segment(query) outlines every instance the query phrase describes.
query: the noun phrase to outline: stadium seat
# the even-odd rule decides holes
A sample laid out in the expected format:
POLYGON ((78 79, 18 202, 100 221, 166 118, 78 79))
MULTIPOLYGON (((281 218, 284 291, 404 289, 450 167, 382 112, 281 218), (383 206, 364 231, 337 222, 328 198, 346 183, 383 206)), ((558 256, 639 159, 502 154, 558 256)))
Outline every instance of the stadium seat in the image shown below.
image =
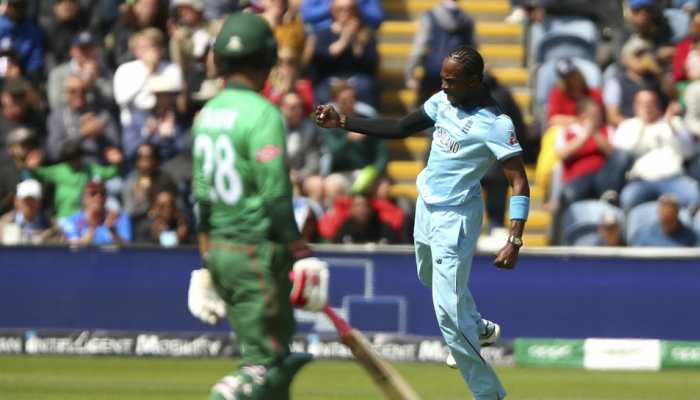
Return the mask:
MULTIPOLYGON (((632 241, 630 240, 636 235, 640 228, 649 224, 658 219, 657 212, 657 207, 658 205, 656 201, 649 201, 641 204, 631 209, 628 214, 626 228, 626 239, 628 243, 632 241)), ((688 226, 692 226, 692 217, 688 209, 681 209, 679 213, 679 218, 681 222, 688 226)))
POLYGON ((688 34, 688 29, 690 20, 690 16, 685 12, 679 9, 671 8, 664 10, 664 14, 671 28, 672 34, 672 39, 671 39, 674 44, 679 42, 683 40, 688 34))
POLYGON ((547 60, 563 56, 587 58, 594 61, 599 34, 598 29, 594 23, 588 19, 575 17, 548 17, 544 22, 533 24, 530 30, 529 49, 529 57, 537 62, 543 62, 547 60))
POLYGON ((700 212, 697 212, 694 219, 693 228, 695 232, 699 235, 700 235, 700 212))
POLYGON ((570 205, 563 215, 560 222, 561 226, 562 244, 566 245, 579 246, 592 245, 596 235, 597 228, 605 212, 612 212, 624 227, 625 218, 623 210, 607 203, 596 200, 583 200, 570 205))
MULTIPOLYGON (((535 105, 539 108, 543 108, 548 101, 549 93, 556 83, 558 79, 556 71, 556 64, 557 60, 550 60, 541 65, 537 71, 536 75, 535 98, 535 105)), ((586 59, 577 58, 573 58, 573 62, 582 73, 586 81, 589 86, 599 88, 602 84, 602 73, 597 64, 586 59)))

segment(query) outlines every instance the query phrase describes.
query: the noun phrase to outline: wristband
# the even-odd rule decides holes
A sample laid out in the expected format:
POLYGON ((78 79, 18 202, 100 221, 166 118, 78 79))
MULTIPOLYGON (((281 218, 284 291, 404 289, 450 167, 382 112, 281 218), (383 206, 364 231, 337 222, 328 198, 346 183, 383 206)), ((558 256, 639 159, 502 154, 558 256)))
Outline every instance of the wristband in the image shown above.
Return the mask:
POLYGON ((511 196, 510 201, 509 213, 511 220, 527 220, 529 211, 529 205, 530 201, 529 197, 525 196, 511 196))

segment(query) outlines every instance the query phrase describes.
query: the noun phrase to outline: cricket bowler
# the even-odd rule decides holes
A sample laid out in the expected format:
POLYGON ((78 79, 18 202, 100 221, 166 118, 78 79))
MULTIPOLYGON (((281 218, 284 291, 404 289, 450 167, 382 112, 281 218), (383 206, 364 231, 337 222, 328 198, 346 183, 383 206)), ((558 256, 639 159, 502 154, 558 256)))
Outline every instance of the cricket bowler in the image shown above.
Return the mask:
MULTIPOLYGON (((308 245, 301 238, 293 216, 291 183, 285 161, 285 132, 281 115, 276 107, 258 94, 276 60, 277 46, 270 28, 262 18, 250 13, 235 13, 226 20, 213 45, 217 71, 225 82, 225 88, 206 104, 196 119, 193 129, 193 188, 198 208, 198 237, 204 267, 192 272, 187 303, 192 314, 205 322, 214 324, 226 315, 240 343, 242 358, 241 366, 214 385, 209 398, 213 400, 289 400, 289 387, 296 372, 312 358, 310 354, 290 353, 290 342, 295 331, 295 322, 290 296, 294 285, 304 285, 303 281, 290 282, 290 271, 294 270, 295 276, 309 276, 326 266, 318 260, 311 258, 308 245)), ((317 290, 318 278, 298 291, 297 304, 317 312, 325 305, 326 293, 317 290)))
POLYGON ((327 128, 340 128, 373 136, 390 139, 402 138, 431 127, 435 127, 428 163, 417 179, 418 193, 414 236, 418 277, 425 286, 431 287, 435 312, 441 331, 454 359, 475 400, 501 400, 507 395, 494 371, 480 355, 480 345, 493 343, 501 333, 499 325, 481 318, 468 286, 472 260, 481 229, 483 208, 479 182, 494 163, 499 162, 511 186, 510 211, 510 234, 504 247, 497 253, 494 263, 497 268, 513 269, 516 264, 529 207, 529 187, 518 142, 512 122, 497 106, 482 83, 484 67, 483 58, 474 48, 461 46, 452 50, 444 60, 441 69, 442 90, 427 100, 422 107, 399 120, 379 118, 367 119, 341 115, 331 105, 319 106, 315 112, 318 125, 327 128))

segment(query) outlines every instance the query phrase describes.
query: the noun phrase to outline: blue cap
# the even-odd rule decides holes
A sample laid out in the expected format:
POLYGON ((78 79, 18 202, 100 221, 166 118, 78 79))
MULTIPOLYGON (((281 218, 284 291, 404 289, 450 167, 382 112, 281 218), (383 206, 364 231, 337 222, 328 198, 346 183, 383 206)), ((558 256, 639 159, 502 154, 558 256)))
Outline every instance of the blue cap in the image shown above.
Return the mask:
POLYGON ((91 46, 96 44, 95 38, 90 31, 83 31, 74 36, 71 43, 71 46, 91 46))
POLYGON ((629 0, 629 6, 631 10, 637 10, 643 7, 656 7, 657 5, 657 1, 655 0, 629 0))

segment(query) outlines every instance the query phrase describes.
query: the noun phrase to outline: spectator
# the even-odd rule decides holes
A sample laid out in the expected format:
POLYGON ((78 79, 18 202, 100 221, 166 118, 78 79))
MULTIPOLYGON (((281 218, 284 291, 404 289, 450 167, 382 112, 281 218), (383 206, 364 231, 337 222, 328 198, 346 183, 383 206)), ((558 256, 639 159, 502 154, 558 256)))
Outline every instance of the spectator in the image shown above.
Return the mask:
POLYGON ((44 57, 43 36, 41 30, 36 24, 26 17, 27 0, 2 0, 2 14, 0 17, 0 40, 7 38, 11 39, 12 43, 22 62, 23 69, 30 79, 35 80, 39 80, 43 72, 44 62, 44 57))
POLYGON ((601 110, 605 110, 600 90, 595 88, 589 88, 583 75, 571 59, 562 59, 557 61, 556 68, 557 74, 560 80, 559 85, 553 88, 549 94, 548 109, 548 122, 550 126, 560 125, 566 126, 577 122, 577 106, 578 102, 585 98, 590 98, 599 104, 601 110))
POLYGON ((625 246, 622 234, 622 228, 621 223, 617 218, 613 212, 605 212, 602 217, 597 230, 597 237, 596 237, 593 245, 596 246, 620 247, 625 246))
MULTIPOLYGON (((363 192, 374 184, 375 178, 385 171, 388 160, 388 150, 383 140, 353 132, 347 132, 341 129, 323 129, 324 141, 330 154, 330 172, 344 173, 353 184, 353 190, 357 192, 363 192), (361 178, 363 171, 368 178, 364 183, 361 178)), ((356 111, 356 102, 354 89, 346 84, 335 88, 334 100, 339 112, 346 115, 359 115, 356 111)))
POLYGON ((696 10, 691 15, 688 34, 686 38, 677 44, 673 60, 673 78, 674 82, 683 81, 687 79, 686 70, 686 60, 692 49, 697 47, 697 45, 700 40, 700 11, 696 10))
POLYGON ((66 237, 70 244, 79 246, 98 245, 120 245, 130 242, 132 238, 131 225, 127 214, 120 211, 118 205, 113 202, 107 203, 106 193, 104 185, 98 181, 93 181, 86 184, 84 190, 82 198, 82 209, 64 219, 60 224, 66 237))
POLYGON ((329 211, 319 217, 318 226, 319 233, 326 241, 332 241, 335 237, 340 227, 346 220, 350 212, 350 208, 352 201, 349 195, 350 191, 350 183, 344 175, 338 174, 332 174, 324 179, 324 196, 321 205, 329 211))
POLYGON ((206 25, 206 22, 203 17, 203 4, 202 0, 172 0, 172 6, 176 15, 168 21, 168 29, 170 37, 169 46, 170 60, 178 64, 186 76, 194 68, 193 64, 197 63, 204 59, 209 47, 209 43, 212 39, 206 25))
POLYGON ((205 19, 209 21, 213 21, 221 18, 225 16, 238 10, 238 0, 202 0, 205 19))
POLYGON ((80 141, 70 141, 65 143, 61 155, 63 162, 49 166, 33 168, 30 173, 44 183, 54 184, 54 205, 56 216, 59 220, 75 213, 80 209, 82 192, 86 184, 94 179, 106 180, 115 177, 119 171, 117 166, 122 162, 122 156, 118 149, 112 149, 107 152, 107 160, 112 165, 102 166, 97 164, 83 163, 83 155, 80 141))
POLYGON ((407 199, 396 199, 390 193, 392 182, 387 176, 381 176, 377 181, 370 202, 371 206, 378 214, 381 221, 389 225, 396 234, 396 239, 403 242, 410 232, 406 230, 406 216, 408 210, 413 211, 413 204, 408 204, 402 201, 407 199))
POLYGON ((558 156, 562 163, 562 177, 563 185, 560 206, 564 209, 576 201, 601 196, 607 188, 604 184, 605 180, 605 172, 602 168, 613 149, 610 143, 611 136, 608 128, 604 123, 602 109, 598 102, 590 98, 584 98, 578 101, 577 110, 577 122, 562 130, 556 145, 558 156))
POLYGON ((165 24, 167 7, 161 7, 161 2, 158 0, 135 0, 124 3, 120 7, 120 13, 118 22, 115 25, 113 30, 114 40, 112 51, 112 62, 114 66, 119 66, 134 59, 139 59, 138 50, 132 48, 133 44, 131 42, 136 34, 150 28, 158 30, 162 36, 165 31, 165 24))
POLYGON ((698 245, 698 241, 695 232, 680 221, 679 216, 680 205, 678 199, 672 195, 662 195, 658 201, 658 220, 640 228, 631 241, 630 245, 635 246, 658 247, 693 247, 698 245))
POLYGON ((161 32, 154 28, 148 28, 135 35, 132 39, 132 48, 138 59, 119 66, 115 73, 114 80, 114 91, 115 99, 121 110, 120 117, 123 130, 123 137, 122 144, 127 160, 133 160, 138 145, 149 138, 156 140, 160 136, 152 136, 157 130, 145 128, 153 128, 153 123, 147 124, 152 109, 156 106, 156 97, 149 82, 156 76, 160 76, 174 86, 182 88, 182 74, 180 68, 175 64, 163 60, 164 37, 161 32))
POLYGON ((327 103, 331 96, 331 86, 334 79, 348 80, 356 89, 358 99, 373 106, 377 105, 375 76, 378 63, 378 52, 373 30, 363 24, 359 16, 355 0, 334 0, 332 6, 333 23, 329 27, 316 31, 313 40, 313 53, 311 64, 316 99, 320 103, 327 103))
POLYGON ((629 6, 630 10, 629 19, 635 34, 640 38, 651 43, 657 58, 664 63, 671 60, 674 54, 675 50, 671 40, 673 35, 670 25, 663 13, 663 7, 658 0, 629 0, 629 6))
POLYGON ((371 206, 369 198, 365 195, 359 194, 355 194, 352 198, 352 203, 348 219, 344 222, 338 231, 334 239, 334 243, 385 243, 383 244, 397 243, 400 241, 396 232, 387 224, 381 221, 378 214, 375 209, 371 206))
POLYGON ((406 70, 406 85, 409 89, 418 90, 417 104, 422 105, 430 96, 441 90, 441 81, 440 72, 444 58, 451 50, 460 45, 468 45, 476 47, 474 32, 474 23, 471 17, 460 9, 458 1, 454 0, 443 0, 421 16, 419 28, 416 32, 413 41, 413 46, 406 70), (417 70, 421 66, 423 75, 419 82, 417 76, 417 70))
POLYGON ((18 54, 14 49, 10 38, 5 38, 0 41, 0 88, 2 88, 6 81, 16 79, 22 78, 24 73, 22 68, 22 64, 18 54))
POLYGON ((42 210, 42 188, 37 180, 25 180, 18 184, 14 204, 14 210, 0 216, 0 245, 34 245, 54 243, 59 243, 63 241, 63 235, 60 229, 45 216, 42 210))
MULTIPOLYGON (((1 107, 0 118, 0 135, 2 135, 16 128, 25 127, 37 133, 44 132, 44 127, 39 124, 44 124, 45 120, 43 114, 32 109, 32 100, 36 94, 26 80, 19 78, 7 81, 2 89, 0 96, 0 103, 1 107)), ((0 136, 0 142, 0 146, 4 147, 4 137, 0 136)))
MULTIPOLYGON (((333 15, 332 6, 333 0, 304 0, 301 4, 301 13, 304 23, 311 25, 314 31, 318 31, 326 28, 332 25, 333 21, 332 13, 333 15)), ((358 0, 357 7, 362 21, 370 26, 374 29, 378 29, 384 19, 384 12, 380 0, 358 0)))
POLYGON ((47 94, 49 105, 52 109, 60 108, 66 105, 68 100, 65 95, 64 86, 66 79, 71 75, 75 75, 81 78, 86 85, 88 103, 96 103, 103 107, 110 107, 114 104, 112 86, 112 74, 109 70, 99 54, 96 38, 92 33, 85 31, 73 37, 69 51, 70 59, 52 69, 49 74, 47 88, 47 94))
POLYGON ((86 16, 82 11, 78 0, 53 0, 52 13, 46 24, 42 26, 44 32, 50 36, 50 40, 46 40, 46 62, 48 70, 63 62, 67 61, 70 49, 73 39, 77 34, 86 29, 89 21, 86 16))
POLYGON ((286 48, 292 51, 292 56, 296 59, 301 59, 305 44, 305 36, 304 25, 299 15, 297 2, 286 0, 265 0, 261 2, 263 9, 260 15, 268 22, 276 38, 279 48, 286 48))
POLYGON ((614 126, 619 125, 623 120, 634 116, 634 101, 636 93, 643 88, 652 88, 665 104, 665 98, 658 83, 661 79, 661 69, 651 51, 651 47, 649 43, 639 38, 633 37, 624 45, 621 54, 624 70, 615 77, 607 81, 604 86, 603 98, 607 113, 607 121, 614 126))
POLYGON ((123 188, 122 197, 125 212, 129 215, 134 225, 138 226, 141 220, 152 207, 152 201, 158 192, 165 191, 176 192, 177 188, 175 181, 165 172, 158 168, 159 164, 159 155, 156 148, 152 145, 148 143, 143 143, 138 147, 135 168, 128 176, 123 188))
POLYGON ((167 190, 161 190, 156 193, 154 202, 147 215, 135 228, 135 241, 142 243, 158 244, 163 247, 174 247, 178 245, 188 243, 191 237, 189 225, 184 213, 177 209, 176 202, 176 197, 174 193, 167 190))
MULTIPOLYGON (((689 175, 700 182, 700 80, 696 80, 689 85, 685 91, 684 96, 685 109, 684 122, 685 126, 688 130, 694 142, 693 151, 694 154, 688 164, 687 170, 689 175)), ((700 63, 700 57, 696 60, 700 63)), ((699 56, 700 52, 696 52, 699 56)))
POLYGON ((6 149, 2 149, 7 154, 0 154, 0 213, 6 212, 12 207, 13 203, 12 199, 19 182, 30 177, 29 169, 37 167, 40 161, 40 156, 41 152, 38 140, 34 132, 26 128, 17 128, 7 133, 6 149))
POLYGON ((53 109, 49 116, 47 123, 48 136, 47 153, 49 160, 53 162, 60 162, 60 151, 66 142, 78 140, 81 144, 84 163, 104 163, 106 159, 106 153, 111 149, 119 149, 119 133, 116 124, 108 110, 96 103, 88 102, 87 85, 78 75, 69 75, 64 82, 67 105, 59 108, 53 109))
MULTIPOLYGON (((674 194, 682 206, 692 206, 698 204, 698 187, 696 182, 683 173, 683 159, 689 149, 680 118, 664 118, 660 106, 658 97, 653 90, 640 90, 635 97, 635 117, 625 121, 620 125, 613 140, 614 147, 625 155, 630 160, 619 165, 632 165, 626 175, 631 181, 625 186, 620 195, 620 201, 622 208, 628 211, 635 206, 644 202, 654 200, 664 193, 674 194)), ((624 173, 625 167, 620 170, 624 173)))
POLYGON ((315 243, 319 242, 321 238, 319 234, 317 221, 322 212, 321 208, 318 204, 307 198, 298 196, 293 197, 293 204, 295 220, 303 239, 310 243, 315 243))
POLYGON ((266 98, 275 104, 280 105, 283 96, 290 92, 295 92, 301 97, 303 104, 303 114, 310 115, 313 110, 315 102, 313 88, 311 81, 300 76, 300 67, 299 62, 291 49, 287 47, 280 47, 278 53, 277 63, 272 69, 268 79, 265 84, 262 93, 266 98))

